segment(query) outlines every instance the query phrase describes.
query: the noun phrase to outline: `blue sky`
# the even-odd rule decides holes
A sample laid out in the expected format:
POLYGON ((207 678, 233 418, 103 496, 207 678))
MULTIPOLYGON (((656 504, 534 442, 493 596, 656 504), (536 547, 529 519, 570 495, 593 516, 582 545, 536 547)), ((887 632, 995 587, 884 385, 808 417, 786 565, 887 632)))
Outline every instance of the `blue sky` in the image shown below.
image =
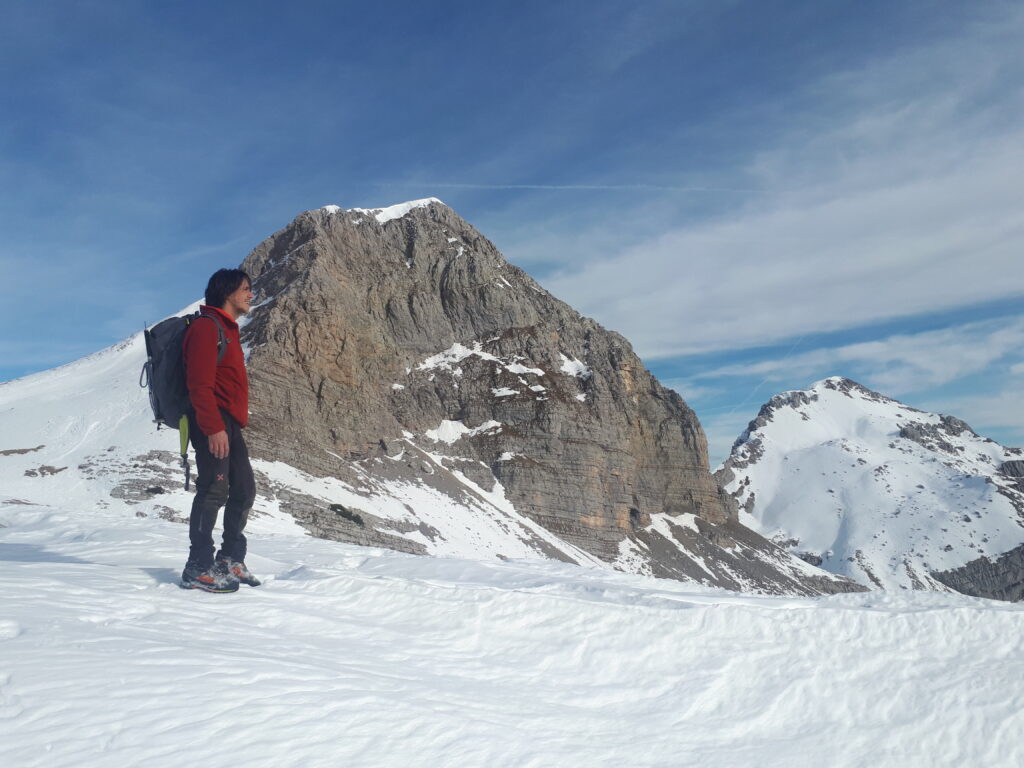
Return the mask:
POLYGON ((60 365, 115 342, 199 296, 212 269, 239 263, 253 246, 304 210, 321 206, 374 207, 430 196, 442 198, 560 298, 629 338, 652 372, 682 393, 702 418, 716 461, 770 395, 843 374, 917 407, 954 414, 1000 442, 1024 445, 1024 182, 1024 59, 1018 53, 1024 22, 1021 3, 750 0, 471 3, 223 2, 108 2, 7 2, 0 37, 0 301, 0 381, 60 365))

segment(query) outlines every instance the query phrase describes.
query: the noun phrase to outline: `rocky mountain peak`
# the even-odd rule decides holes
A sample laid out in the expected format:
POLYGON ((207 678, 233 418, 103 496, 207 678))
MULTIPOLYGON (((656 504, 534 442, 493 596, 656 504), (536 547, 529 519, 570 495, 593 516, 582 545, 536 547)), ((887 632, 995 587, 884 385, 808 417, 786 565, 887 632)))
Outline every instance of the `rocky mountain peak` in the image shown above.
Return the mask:
MULTIPOLYGON (((258 295, 252 312, 243 319, 242 339, 250 376, 250 424, 246 434, 257 482, 252 531, 297 533, 410 553, 474 560, 551 559, 738 590, 778 594, 816 594, 863 589, 849 580, 818 570, 739 524, 735 505, 708 472, 705 436, 692 410, 645 369, 626 340, 554 298, 523 271, 506 262, 495 246, 442 202, 429 198, 386 208, 345 210, 334 205, 306 212, 257 246, 244 261, 258 295)), ((17 440, 0 449, 0 479, 12 503, 64 503, 69 486, 101 510, 186 524, 193 494, 183 488, 177 435, 154 431, 147 394, 138 384, 146 346, 142 333, 75 363, 1 386, 0 432, 17 440)))
MULTIPOLYGON (((250 439, 254 456, 288 464, 314 476, 342 478, 354 487, 381 472, 411 483, 471 483, 477 494, 500 494, 501 503, 579 550, 625 569, 740 588, 761 582, 768 589, 845 589, 841 582, 811 573, 779 573, 796 567, 784 555, 737 525, 735 503, 721 491, 709 472, 705 434, 692 410, 646 370, 626 340, 560 302, 523 271, 507 262, 492 243, 442 202, 432 199, 379 209, 343 209, 333 206, 306 212, 258 246, 243 262, 260 296, 243 334, 249 357, 253 415, 250 439)), ((334 537, 395 546, 391 537, 371 534, 373 514, 364 510, 360 531, 338 519, 311 521, 310 527, 334 537)))

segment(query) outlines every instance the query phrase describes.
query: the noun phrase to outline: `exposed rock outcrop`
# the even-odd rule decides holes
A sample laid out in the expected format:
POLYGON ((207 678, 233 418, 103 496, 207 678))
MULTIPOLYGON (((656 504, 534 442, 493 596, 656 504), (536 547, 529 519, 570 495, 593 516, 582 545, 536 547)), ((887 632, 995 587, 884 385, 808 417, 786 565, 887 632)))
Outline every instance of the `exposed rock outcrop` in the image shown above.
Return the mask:
POLYGON ((955 590, 970 595, 1002 600, 1019 601, 1024 597, 1024 545, 1015 548, 992 560, 986 557, 979 558, 970 562, 962 567, 942 572, 933 572, 933 577, 955 590))

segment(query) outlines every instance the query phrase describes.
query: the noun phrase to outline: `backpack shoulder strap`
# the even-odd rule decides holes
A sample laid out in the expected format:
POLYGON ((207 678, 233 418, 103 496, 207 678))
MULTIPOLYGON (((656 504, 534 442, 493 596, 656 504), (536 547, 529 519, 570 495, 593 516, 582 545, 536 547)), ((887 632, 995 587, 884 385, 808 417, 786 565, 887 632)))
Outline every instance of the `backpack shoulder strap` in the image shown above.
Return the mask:
POLYGON ((218 333, 218 348, 217 363, 220 363, 226 353, 227 346, 230 341, 226 336, 223 326, 220 320, 216 316, 198 313, 191 319, 194 320, 202 318, 208 318, 215 322, 218 333))

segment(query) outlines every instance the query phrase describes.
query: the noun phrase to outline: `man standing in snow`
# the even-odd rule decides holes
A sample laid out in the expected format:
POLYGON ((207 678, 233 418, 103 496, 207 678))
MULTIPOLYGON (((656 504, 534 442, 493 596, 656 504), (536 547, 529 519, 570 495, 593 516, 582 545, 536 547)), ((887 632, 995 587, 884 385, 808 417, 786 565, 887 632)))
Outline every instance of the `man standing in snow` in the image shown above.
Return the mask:
POLYGON ((195 450, 197 470, 196 493, 190 516, 190 552, 182 577, 182 586, 213 592, 236 592, 240 582, 255 586, 260 585, 244 565, 247 543, 243 532, 255 498, 255 481, 242 431, 248 422, 248 382, 237 319, 249 311, 253 295, 249 276, 240 269, 220 269, 210 277, 199 316, 190 324, 183 341, 183 354, 188 392, 192 407, 189 417, 190 440, 195 450), (225 508, 222 547, 214 558, 213 530, 221 506, 225 508))

